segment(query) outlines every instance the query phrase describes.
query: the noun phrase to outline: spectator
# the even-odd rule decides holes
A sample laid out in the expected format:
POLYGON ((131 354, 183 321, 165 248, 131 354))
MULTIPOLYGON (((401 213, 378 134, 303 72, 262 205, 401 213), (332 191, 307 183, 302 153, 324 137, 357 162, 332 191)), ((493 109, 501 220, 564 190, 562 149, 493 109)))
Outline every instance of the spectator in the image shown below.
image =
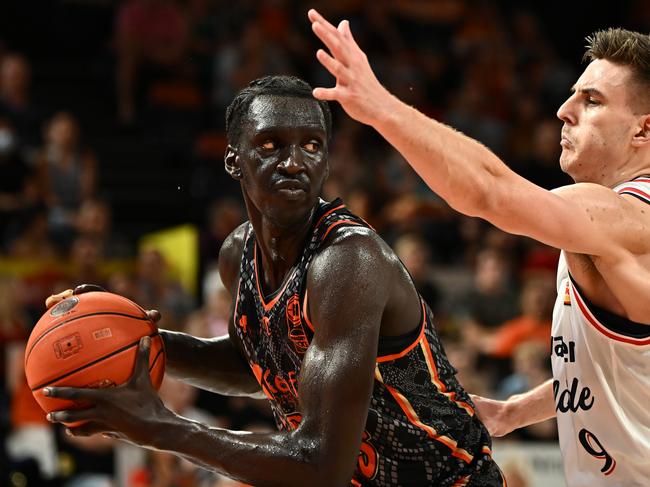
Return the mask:
POLYGON ((39 157, 38 168, 41 191, 48 209, 48 223, 52 237, 57 244, 64 249, 69 245, 71 236, 74 235, 74 229, 82 201, 94 195, 96 183, 97 161, 92 151, 83 147, 80 138, 80 130, 77 120, 68 112, 59 112, 50 120, 46 132, 46 143, 39 157))
POLYGON ((17 235, 18 230, 25 226, 28 216, 29 210, 35 207, 38 199, 38 192, 35 178, 32 172, 18 151, 15 132, 9 120, 0 118, 0 170, 2 177, 0 181, 0 249, 6 249, 8 245, 17 235))
POLYGON ((91 198, 83 201, 79 209, 76 224, 76 230, 78 235, 91 240, 98 249, 101 256, 106 259, 115 258, 126 258, 133 254, 131 247, 125 238, 113 232, 112 217, 112 212, 110 207, 107 202, 96 198, 91 198))
POLYGON ((189 43, 188 27, 184 14, 173 0, 130 0, 123 3, 117 14, 115 32, 117 48, 117 70, 116 74, 118 115, 119 122, 124 125, 132 125, 136 120, 136 105, 135 98, 138 78, 144 69, 178 70, 189 43))
POLYGON ((169 268, 163 256, 157 249, 144 249, 139 252, 137 259, 137 289, 136 302, 145 308, 156 308, 163 314, 159 325, 163 328, 174 330, 181 330, 192 308, 192 300, 188 293, 183 289, 178 281, 169 276, 169 268))
POLYGON ((22 55, 15 53, 5 55, 0 64, 0 118, 8 118, 15 130, 18 148, 28 159, 32 158, 35 150, 39 143, 39 137, 42 118, 37 108, 33 106, 30 95, 31 69, 28 60, 22 55))
POLYGON ((426 240, 416 234, 408 234, 399 238, 395 244, 395 252, 409 272, 416 287, 424 299, 431 307, 437 316, 438 311, 438 307, 440 300, 440 292, 432 277, 432 268, 430 248, 426 240))

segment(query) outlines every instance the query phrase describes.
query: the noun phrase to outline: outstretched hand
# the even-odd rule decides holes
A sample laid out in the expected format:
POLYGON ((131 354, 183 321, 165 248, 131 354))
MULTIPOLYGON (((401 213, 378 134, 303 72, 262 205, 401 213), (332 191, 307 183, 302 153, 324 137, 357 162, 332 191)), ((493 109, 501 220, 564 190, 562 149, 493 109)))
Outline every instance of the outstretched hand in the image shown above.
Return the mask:
POLYGON ((382 109, 386 109, 386 100, 393 97, 378 81, 371 68, 366 55, 360 48, 353 38, 348 20, 342 20, 336 28, 313 8, 308 13, 313 32, 327 47, 329 53, 322 49, 318 50, 316 56, 319 61, 336 79, 336 86, 332 88, 314 88, 313 95, 318 99, 339 102, 348 115, 360 122, 373 126, 380 118, 382 109))
POLYGON ((149 357, 151 345, 151 338, 147 336, 140 340, 134 373, 125 384, 112 388, 94 388, 48 387, 43 390, 45 396, 75 401, 90 405, 85 409, 74 409, 50 412, 46 418, 52 422, 73 423, 84 422, 79 426, 71 427, 67 430, 73 436, 88 436, 99 433, 103 433, 108 436, 128 441, 141 446, 150 446, 155 437, 159 421, 166 417, 170 417, 174 414, 166 409, 153 386, 149 374, 149 357))

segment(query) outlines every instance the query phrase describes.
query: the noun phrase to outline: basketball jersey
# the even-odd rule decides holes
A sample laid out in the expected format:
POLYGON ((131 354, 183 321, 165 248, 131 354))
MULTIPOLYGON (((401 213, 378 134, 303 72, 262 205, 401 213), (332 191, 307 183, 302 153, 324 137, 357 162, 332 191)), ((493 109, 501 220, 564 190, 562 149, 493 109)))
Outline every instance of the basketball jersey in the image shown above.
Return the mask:
MULTIPOLYGON (((620 487, 650 486, 650 326, 633 322, 591 304, 569 274, 563 251, 560 257, 557 279, 558 295, 554 310, 551 343, 552 347, 553 389, 555 399, 559 436, 567 485, 573 487, 622 486, 620 487)), ((650 204, 650 178, 642 177, 613 188, 620 194, 630 194, 650 204)))
MULTIPOLYGON (((498 468, 491 457, 491 441, 486 429, 476 416, 470 399, 455 378, 455 371, 446 358, 433 324, 431 310, 420 297, 421 321, 413 332, 402 337, 380 337, 370 408, 360 443, 358 461, 350 486, 420 486, 425 485, 448 486, 502 486, 503 482, 498 468)), ((328 238, 344 227, 369 227, 364 221, 347 210, 339 199, 329 203, 321 200, 315 214, 312 227, 302 254, 279 290, 270 296, 262 295, 260 279, 260 256, 255 234, 249 222, 241 262, 239 284, 234 313, 235 330, 242 344, 245 357, 270 403, 278 428, 282 430, 294 430, 302 419, 299 405, 298 384, 303 357, 319 325, 309 318, 307 275, 312 258, 329 242, 328 238)))

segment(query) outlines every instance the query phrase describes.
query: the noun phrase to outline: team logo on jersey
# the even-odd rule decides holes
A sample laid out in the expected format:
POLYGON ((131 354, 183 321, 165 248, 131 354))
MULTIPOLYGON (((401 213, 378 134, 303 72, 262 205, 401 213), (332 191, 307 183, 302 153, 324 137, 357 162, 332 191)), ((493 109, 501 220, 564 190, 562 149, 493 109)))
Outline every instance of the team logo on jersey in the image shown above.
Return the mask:
POLYGON ((571 306, 571 301, 569 285, 569 281, 567 280, 564 296, 564 305, 567 306, 571 306))
POLYGON ((288 301, 286 309, 286 318, 289 329, 288 332, 288 337, 293 344, 296 350, 300 354, 304 354, 309 346, 309 343, 302 325, 302 320, 300 314, 300 302, 298 294, 294 294, 288 301))
POLYGON ((247 315, 243 314, 240 318, 239 320, 239 324, 244 334, 248 333, 247 332, 247 325, 248 327, 247 319, 247 315))

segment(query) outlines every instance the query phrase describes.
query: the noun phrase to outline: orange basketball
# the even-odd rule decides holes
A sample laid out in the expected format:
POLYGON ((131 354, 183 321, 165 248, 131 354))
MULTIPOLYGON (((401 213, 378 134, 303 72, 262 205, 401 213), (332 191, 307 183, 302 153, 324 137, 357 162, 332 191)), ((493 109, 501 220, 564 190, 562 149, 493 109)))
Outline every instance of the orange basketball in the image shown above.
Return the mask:
POLYGON ((25 371, 28 384, 37 402, 47 412, 59 410, 80 408, 85 406, 73 401, 43 396, 42 389, 47 386, 90 387, 111 387, 125 383, 133 375, 140 337, 151 336, 151 348, 149 362, 150 377, 154 386, 157 390, 162 382, 165 365, 165 357, 163 341, 154 322, 150 321, 142 308, 127 298, 107 292, 89 292, 67 298, 46 311, 34 328, 29 338, 25 354, 25 371))

